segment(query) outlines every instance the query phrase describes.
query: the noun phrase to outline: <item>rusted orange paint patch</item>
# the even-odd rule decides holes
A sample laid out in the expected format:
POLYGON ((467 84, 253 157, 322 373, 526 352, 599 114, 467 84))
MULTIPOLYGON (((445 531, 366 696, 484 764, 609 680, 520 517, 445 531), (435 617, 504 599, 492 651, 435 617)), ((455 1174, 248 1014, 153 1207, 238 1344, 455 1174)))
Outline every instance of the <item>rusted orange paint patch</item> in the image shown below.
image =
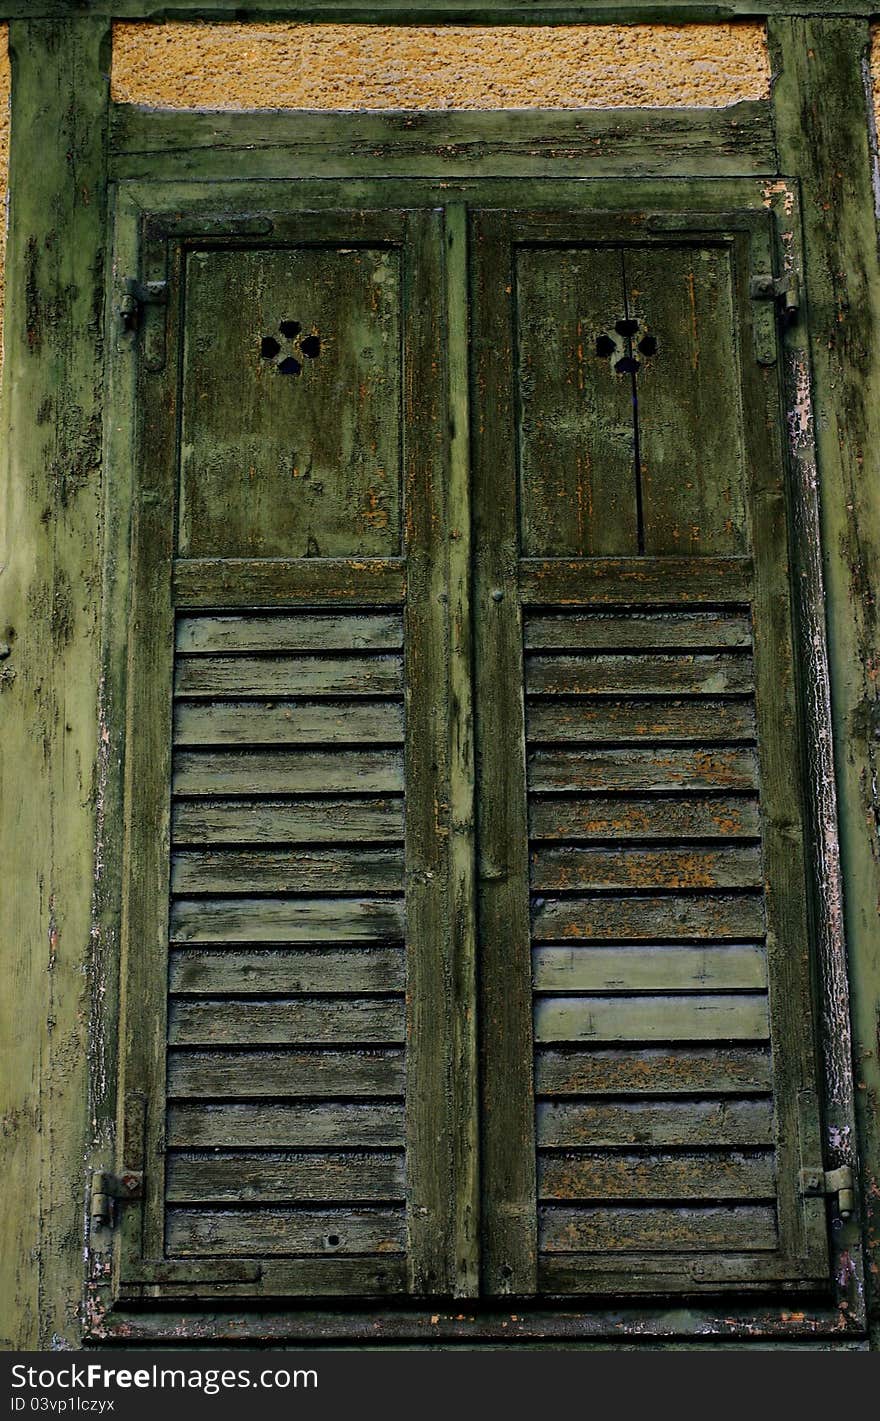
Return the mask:
POLYGON ((598 108, 628 106, 723 106, 742 100, 768 97, 769 69, 764 25, 755 23, 673 26, 496 26, 492 27, 270 24, 177 22, 164 24, 116 23, 113 33, 112 97, 117 101, 171 108, 343 110, 457 110, 598 108))

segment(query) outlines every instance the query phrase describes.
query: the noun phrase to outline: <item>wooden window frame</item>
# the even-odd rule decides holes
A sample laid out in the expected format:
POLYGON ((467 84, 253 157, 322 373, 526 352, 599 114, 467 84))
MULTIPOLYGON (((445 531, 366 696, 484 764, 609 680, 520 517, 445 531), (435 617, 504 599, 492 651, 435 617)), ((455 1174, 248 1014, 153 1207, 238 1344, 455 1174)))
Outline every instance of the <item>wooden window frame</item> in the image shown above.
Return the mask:
MULTIPOLYGON (((74 1317, 82 1280, 83 1150, 103 1166, 111 1160, 113 1056, 100 1032, 87 1038, 90 998, 96 1023, 113 1007, 118 852, 110 826, 120 820, 118 752, 109 732, 126 672, 110 636, 101 662, 98 636, 123 613, 126 571, 114 559, 126 513, 102 498, 99 439, 103 415, 105 204, 111 165, 133 177, 200 171, 221 181, 240 169, 234 141, 208 165, 181 136, 160 156, 110 151, 109 18, 229 18, 239 0, 98 0, 84 17, 79 0, 0 0, 0 19, 9 19, 14 63, 9 273, 3 407, 20 434, 8 453, 16 543, 3 575, 7 627, 28 633, 3 669, 5 707, 30 686, 35 699, 8 720, 10 816, 5 859, 11 884, 18 1041, 14 1104, 20 1119, 43 1119, 45 1148, 24 1131, 12 1142, 13 1240, 6 1254, 23 1346, 49 1345, 49 1339, 149 1342, 186 1338, 214 1343, 339 1338, 374 1345, 403 1339, 431 1343, 560 1341, 586 1346, 651 1338, 736 1346, 743 1342, 861 1350, 880 1344, 880 1299, 874 1270, 861 1277, 857 1256, 863 1218, 847 1221, 835 1232, 835 1295, 828 1306, 605 1309, 513 1317, 508 1313, 452 1315, 371 1314, 358 1320, 312 1309, 301 1319, 271 1306, 244 1322, 237 1310, 216 1309, 210 1317, 166 1307, 126 1315, 111 1311, 104 1258, 92 1253, 86 1286, 85 1333, 74 1317), (99 610, 94 609, 102 546, 108 551, 99 610), (95 862, 95 826, 104 855, 95 862), (49 973, 41 946, 49 936, 49 973)), ((857 1162, 856 1137, 865 1155, 859 1206, 871 1217, 867 1182, 880 1168, 875 1003, 880 872, 870 827, 877 815, 873 704, 867 673, 876 649, 858 601, 879 574, 880 504, 861 463, 880 435, 880 291, 865 64, 874 1, 734 0, 736 16, 767 16, 775 81, 761 157, 743 169, 717 130, 689 144, 702 119, 689 110, 669 143, 656 124, 666 116, 627 111, 573 119, 571 132, 584 136, 571 164, 607 162, 606 175, 713 178, 735 170, 764 176, 765 201, 785 203, 790 186, 802 187, 818 467, 814 458, 808 408, 799 397, 811 377, 804 333, 789 354, 791 463, 803 488, 804 627, 829 626, 829 666, 811 661, 808 689, 822 732, 812 778, 817 806, 813 852, 825 865, 819 913, 828 971, 821 1011, 826 1043, 826 1128, 837 1157, 857 1162), (853 1063, 845 998, 852 979, 857 1080, 853 1134, 853 1063), (840 795, 844 881, 837 872, 836 795, 840 795), (829 736, 833 720, 838 756, 832 769, 829 736), (850 961, 842 943, 845 911, 850 961)), ((717 7, 700 0, 618 0, 614 5, 523 5, 461 2, 455 16, 500 23, 717 21, 717 7)), ((443 22, 442 0, 361 7, 337 1, 252 0, 252 18, 443 22)), ((567 153, 525 154, 521 158, 545 173, 567 153)))
MULTIPOLYGON (((335 178, 322 182, 307 178, 283 184, 239 178, 205 183, 123 180, 117 186, 114 207, 117 241, 114 266, 119 277, 136 270, 141 281, 160 280, 167 274, 168 247, 188 236, 251 240, 274 222, 282 233, 289 213, 375 206, 428 209, 449 203, 449 189, 437 180, 408 177, 371 183, 370 178, 335 178)), ((826 838, 815 848, 831 808, 826 799, 832 776, 827 708, 815 690, 827 683, 819 559, 801 555, 818 545, 814 450, 810 430, 802 427, 788 443, 794 586, 797 590, 798 660, 805 670, 800 691, 810 697, 804 714, 813 850, 810 864, 817 890, 812 907, 817 953, 819 1016, 824 1023, 840 1011, 839 986, 843 941, 827 909, 835 900, 838 865, 826 838)), ((531 180, 528 199, 530 208, 587 209, 599 227, 602 210, 657 212, 661 229, 686 234, 692 230, 765 232, 768 209, 773 215, 778 248, 795 271, 804 269, 798 186, 793 179, 691 179, 670 196, 669 183, 655 178, 574 180, 556 177, 531 180)), ((118 579, 117 618, 108 624, 105 675, 106 702, 121 716, 126 689, 118 671, 125 665, 128 636, 128 509, 135 494, 130 485, 130 433, 136 396, 136 374, 131 342, 109 326, 107 336, 118 347, 110 360, 107 520, 116 537, 108 546, 107 583, 118 579)), ((135 1261, 111 1314, 102 1320, 101 1336, 127 1334, 126 1329, 161 1326, 149 1307, 186 1302, 192 1312, 175 1323, 198 1332, 201 1312, 233 1295, 246 1336, 264 1336, 267 1294, 259 1279, 227 1278, 208 1262, 182 1272, 156 1265, 146 1272, 135 1261), (249 1294, 254 1313, 240 1317, 249 1294)), ((300 1299, 295 1314, 286 1314, 285 1335, 304 1342, 313 1337, 356 1338, 369 1323, 397 1341, 423 1334, 432 1314, 416 1303, 339 1305, 300 1299)), ((786 409, 810 386, 810 361, 803 320, 778 331, 786 409)), ((577 1327, 571 1298, 556 1312, 542 1298, 531 1304, 516 1304, 519 1336, 569 1336, 577 1327)), ((478 206, 514 206, 522 203, 522 179, 474 179, 457 181, 454 198, 478 206)), ((623 1311, 634 1319, 644 1315, 644 1302, 633 1301, 612 1311, 583 1299, 583 1335, 601 1335, 623 1311)), ((821 1043, 826 1118, 832 1083, 846 1073, 846 1039, 837 1032, 821 1043)), ((813 1330, 839 1316, 841 1253, 837 1248, 831 1271, 832 1300, 803 1315, 813 1330)), ((736 1286, 728 1289, 743 1315, 766 1321, 770 1315, 758 1288, 736 1286)), ((473 1315, 471 1330, 489 1338, 508 1318, 485 1302, 473 1315)), ((116 1249, 130 1254, 140 1209, 124 1205, 116 1249)), ((145 313, 143 360, 160 338, 165 314, 159 309, 145 313)), ((112 1060, 114 993, 107 996, 102 1036, 112 1060)), ((720 1324, 710 1305, 691 1310, 711 1329, 720 1324)), ((768 1283, 769 1297, 797 1296, 790 1286, 768 1283)), ((113 744, 125 739, 120 719, 106 723, 113 744)), ((124 1138, 118 1166, 133 1167, 124 1138)), ((852 1129, 852 1117, 837 1114, 834 1127, 852 1129)), ((726 1289, 715 1281, 705 1291, 720 1294, 726 1289)), ((762 317, 772 324, 776 317, 770 304, 762 317)), ((121 785, 111 789, 117 803, 124 799, 121 785)), ((832 1250, 839 1241, 839 1230, 828 1235, 832 1250)), ((657 1303, 657 1326, 662 1329, 662 1307, 657 1303)))

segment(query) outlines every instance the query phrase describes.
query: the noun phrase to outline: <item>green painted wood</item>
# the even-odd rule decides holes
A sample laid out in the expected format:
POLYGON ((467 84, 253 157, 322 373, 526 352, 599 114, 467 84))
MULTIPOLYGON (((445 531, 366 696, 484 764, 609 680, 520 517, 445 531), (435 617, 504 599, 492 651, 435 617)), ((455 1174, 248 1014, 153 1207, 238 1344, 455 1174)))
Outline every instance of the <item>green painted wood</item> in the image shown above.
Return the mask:
POLYGON ((588 695, 607 693, 620 694, 680 693, 713 695, 750 692, 754 687, 751 659, 736 656, 689 654, 621 654, 610 656, 586 653, 577 655, 532 653, 526 660, 526 689, 529 694, 588 695))
POLYGON ((618 991, 656 991, 660 992, 758 990, 766 986, 765 953, 759 945, 732 945, 717 948, 659 946, 632 948, 620 953, 603 948, 536 948, 533 954, 533 982, 537 991, 600 993, 618 991))
POLYGON ((694 749, 674 747, 593 749, 546 748, 529 751, 529 788, 536 794, 555 791, 641 791, 678 789, 720 791, 754 791, 757 787, 757 766, 755 753, 748 749, 694 749))
POLYGON ((175 794, 208 796, 241 795, 315 794, 321 792, 373 795, 400 792, 404 787, 404 768, 400 751, 394 749, 374 751, 349 750, 345 752, 312 750, 289 751, 225 750, 179 751, 174 755, 172 789, 175 794))
POLYGON ((405 568, 401 559, 268 558, 216 559, 179 559, 174 570, 175 598, 178 606, 237 609, 253 601, 266 606, 302 603, 311 606, 394 604, 402 602, 405 594, 405 568))
POLYGON ((212 1211, 199 1209, 170 1209, 168 1215, 168 1245, 170 1250, 182 1256, 192 1253, 242 1254, 264 1256, 277 1253, 294 1254, 350 1254, 403 1252, 405 1237, 405 1221, 403 1208, 347 1208, 334 1210, 276 1209, 212 1211))
POLYGON ((532 797, 529 808, 530 833, 533 839, 560 840, 684 838, 706 839, 756 837, 760 834, 760 819, 756 797, 664 795, 655 798, 643 797, 610 798, 599 795, 580 796, 544 794, 532 797))
POLYGON ((656 938, 699 939, 737 939, 762 936, 765 924, 762 895, 755 893, 737 895, 673 893, 660 896, 606 896, 538 899, 533 906, 533 935, 536 941, 580 939, 589 940, 652 940, 656 938))
POLYGON ((403 948, 351 948, 340 949, 260 949, 244 951, 229 949, 175 949, 169 956, 169 991, 179 995, 215 995, 228 993, 261 995, 343 991, 348 993, 401 991, 404 987, 403 948))
POLYGON ((403 937, 403 912, 400 900, 376 898, 245 898, 176 899, 171 907, 170 938, 175 943, 313 943, 341 941, 401 941, 403 937))
POLYGON ((729 250, 703 246, 628 251, 624 257, 627 317, 640 323, 632 354, 641 366, 630 379, 636 411, 645 551, 653 555, 738 556, 749 550, 744 493, 745 472, 737 352, 731 349, 733 317, 729 250), (655 355, 643 354, 641 344, 646 334, 658 343, 655 355))
POLYGON ((280 652, 317 651, 323 652, 384 651, 401 649, 403 645, 402 619, 397 613, 327 614, 267 614, 259 615, 180 617, 176 625, 175 644, 178 653, 280 652))
POLYGON ((445 251, 446 347, 449 411, 448 577, 449 581, 449 764, 450 852, 449 911, 451 930, 450 950, 455 1011, 452 1046, 455 1125, 452 1139, 455 1204, 454 1229, 455 1295, 472 1298, 480 1293, 480 1144, 478 1040, 476 831, 473 684, 470 407, 468 239, 468 213, 463 203, 447 207, 444 224, 445 251))
POLYGON ((186 178, 196 173, 204 179, 228 177, 246 150, 249 175, 266 179, 289 178, 292 160, 301 172, 329 177, 361 177, 366 173, 441 177, 502 174, 515 179, 548 175, 581 177, 587 164, 592 177, 710 172, 732 176, 770 174, 778 170, 768 101, 754 99, 719 108, 645 108, 598 110, 419 113, 417 121, 411 113, 219 112, 165 111, 124 104, 112 107, 111 174, 118 179, 186 178))
POLYGON ((177 696, 233 695, 260 698, 296 693, 306 696, 370 695, 402 692, 402 658, 397 656, 353 657, 331 656, 293 656, 277 655, 270 659, 245 656, 213 657, 176 657, 174 691, 177 696))
POLYGON ((340 1153, 314 1152, 199 1153, 174 1151, 169 1159, 167 1197, 171 1203, 267 1203, 296 1201, 403 1200, 406 1189, 403 1152, 340 1153))
POLYGON ((285 1096, 310 1097, 402 1096, 404 1092, 404 1058, 402 1050, 288 1050, 264 1051, 179 1048, 169 1052, 167 1086, 169 1095, 175 1098, 259 1098, 285 1096))
MULTIPOLYGON (((814 591, 813 616, 828 620, 828 664, 810 678, 820 713, 833 719, 835 783, 821 749, 810 764, 818 790, 814 832, 818 855, 835 867, 838 839, 844 880, 830 876, 820 888, 819 906, 826 947, 821 985, 822 1012, 830 1044, 824 1152, 829 1164, 852 1163, 853 1122, 857 1124, 869 1220, 871 1181, 880 1171, 880 1069, 876 1048, 876 1004, 880 981, 880 932, 874 907, 880 887, 876 848, 877 794, 876 684, 871 674, 880 643, 875 592, 880 525, 875 463, 878 433, 878 330, 880 326, 880 267, 877 260, 873 118, 865 73, 870 39, 866 22, 817 18, 770 23, 771 55, 781 78, 773 95, 784 162, 801 175, 810 326, 791 334, 789 346, 793 382, 814 379, 816 453, 797 425, 792 460, 810 491, 817 486, 823 557, 804 564, 814 591), (851 992, 852 1027, 849 1020, 847 991, 851 992), (854 1083, 848 1062, 857 1062, 854 1083)), ((857 1315, 862 1307, 859 1244, 865 1247, 865 1293, 873 1346, 880 1346, 880 1257, 876 1228, 857 1229, 850 1221, 835 1232, 839 1302, 857 1315)))
MULTIPOLYGON (((318 1292, 333 1300, 355 1297, 391 1297, 406 1291, 406 1263, 400 1255, 368 1255, 339 1257, 302 1256, 292 1259, 268 1255, 257 1261, 243 1257, 227 1262, 213 1255, 196 1256, 160 1264, 146 1263, 141 1266, 143 1285, 136 1279, 126 1286, 121 1296, 121 1304, 135 1304, 134 1309, 126 1306, 123 1315, 136 1316, 146 1296, 168 1298, 179 1305, 211 1289, 218 1299, 251 1300, 267 1295, 312 1300, 318 1292)), ((263 1309, 240 1309, 258 1320, 265 1316, 263 1309)), ((203 1322, 197 1330, 208 1335, 203 1322)))
POLYGON ((732 647, 747 648, 751 647, 751 628, 748 616, 708 611, 648 612, 641 611, 624 615, 612 613, 533 615, 527 619, 524 629, 524 643, 527 650, 564 651, 575 649, 587 651, 632 649, 693 648, 700 650, 732 647))
POLYGON ((636 551, 636 511, 632 473, 635 439, 631 415, 632 395, 629 381, 615 376, 606 357, 597 354, 597 343, 605 334, 615 311, 622 315, 623 266, 619 248, 521 249, 515 258, 519 508, 521 556, 540 557, 626 556, 636 551))
POLYGON ((740 603, 751 596, 752 568, 750 559, 744 558, 645 558, 567 560, 563 559, 523 559, 520 564, 518 582, 524 604, 543 606, 550 604, 563 608, 603 604, 646 604, 659 607, 665 604, 730 602, 740 603))
MULTIPOLYGON (((8 888, 4 896, 4 938, 9 989, 0 1008, 5 1064, 2 1089, 3 1171, 9 1202, 4 1248, 0 1251, 5 1347, 26 1349, 79 1345, 84 1194, 89 1050, 87 1035, 92 981, 104 980, 119 947, 103 931, 91 937, 97 779, 98 582, 101 493, 100 441, 103 371, 102 324, 107 82, 102 62, 108 27, 100 18, 44 23, 21 5, 9 36, 16 57, 11 119, 16 135, 10 157, 4 346, 2 639, 12 652, 0 665, 3 728, 1 833, 8 888)), ((105 1125, 107 1084, 93 1099, 105 1125)), ((104 1132, 99 1163, 111 1163, 104 1132)))
MULTIPOLYGON (((871 0, 828 0, 810 5, 809 0, 620 0, 596 6, 573 3, 569 0, 543 0, 535 6, 528 0, 408 0, 377 0, 370 8, 351 0, 315 0, 307 6, 300 0, 248 0, 248 17, 256 20, 315 19, 357 22, 404 22, 418 18, 426 22, 441 23, 451 17, 472 22, 516 24, 571 23, 618 23, 627 21, 715 21, 740 17, 824 12, 830 15, 872 14, 871 0)), ((86 0, 90 14, 157 20, 171 18, 242 19, 242 0, 86 0)), ((2 0, 0 18, 57 19, 82 15, 83 0, 2 0)))
POLYGON ((219 798, 176 802, 172 807, 172 832, 175 845, 258 844, 384 842, 402 840, 404 831, 402 798, 331 798, 324 799, 268 800, 247 801, 219 798))
POLYGON ((278 746, 376 744, 402 744, 404 736, 403 706, 400 702, 384 701, 362 703, 340 702, 301 702, 281 699, 261 704, 248 701, 185 702, 175 706, 173 730, 175 745, 183 747, 202 747, 273 745, 278 746))
POLYGON ((222 997, 196 999, 172 998, 168 1013, 168 1040, 171 1045, 209 1046, 287 1044, 399 1043, 404 1040, 403 1001, 397 997, 358 997, 347 995, 336 997, 300 997, 259 999, 222 997))
POLYGON ((676 1199, 728 1200, 773 1199, 777 1186, 770 1152, 748 1154, 730 1153, 723 1155, 684 1153, 636 1154, 592 1151, 579 1154, 541 1154, 538 1164, 538 1194, 542 1200, 577 1201, 636 1201, 676 1199))
POLYGON ((355 246, 356 220, 340 241, 319 218, 310 219, 308 238, 325 244, 249 251, 194 251, 188 257, 186 272, 186 335, 182 373, 181 480, 178 545, 182 557, 394 556, 400 551, 400 412, 399 255, 395 249, 355 246))
POLYGON ((768 1099, 748 1100, 645 1102, 616 1101, 612 1102, 564 1103, 539 1102, 537 1114, 537 1137, 540 1148, 631 1146, 765 1146, 772 1144, 772 1110, 768 1099))
POLYGON ((385 891, 399 891, 403 880, 403 849, 358 849, 330 849, 274 851, 258 850, 175 850, 171 876, 171 892, 185 895, 219 893, 348 892, 369 894, 385 891))
POLYGON ((474 481, 474 581, 476 757, 479 768, 478 801, 482 1151, 483 1167, 483 1291, 488 1294, 531 1294, 535 1289, 537 1256, 531 1020, 526 781, 522 679, 522 618, 517 590, 519 528, 516 501, 517 471, 513 444, 514 394, 508 372, 515 360, 515 332, 510 300, 515 275, 505 216, 477 213, 471 222, 472 382, 474 405, 481 412, 473 433, 474 481))
POLYGON ((591 701, 580 697, 576 700, 533 700, 526 705, 526 729, 529 742, 592 743, 652 740, 672 742, 754 741, 756 734, 755 711, 748 701, 705 698, 696 701, 662 698, 614 700, 604 697, 591 701))
POLYGON ((681 992, 674 989, 667 995, 605 995, 537 996, 535 1003, 535 1040, 540 1043, 577 1042, 699 1041, 708 1040, 741 1041, 765 1040, 768 1036, 767 1003, 763 993, 752 994, 681 992))
POLYGON ((170 1146, 189 1148, 206 1147, 257 1148, 262 1147, 398 1147, 403 1144, 403 1105, 397 1102, 367 1103, 359 1102, 306 1104, 265 1104, 257 1112, 251 1104, 203 1103, 196 1105, 176 1103, 169 1108, 168 1141, 170 1146))
POLYGON ((674 1046, 633 1049, 606 1048, 592 1051, 558 1051, 543 1049, 536 1052, 535 1069, 535 1090, 542 1095, 598 1095, 609 1094, 674 1095, 767 1093, 771 1087, 771 1063, 768 1050, 760 1047, 727 1046, 722 1044, 709 1047, 674 1046))
POLYGON ((774 1208, 753 1206, 729 1206, 725 1208, 690 1208, 685 1212, 669 1208, 616 1209, 574 1208, 543 1206, 539 1212, 539 1240, 542 1251, 552 1252, 605 1251, 629 1251, 640 1248, 664 1251, 730 1249, 773 1249, 778 1242, 774 1208))
MULTIPOLYGON (((412 370, 432 370, 432 377, 405 380, 404 457, 407 569, 406 640, 407 650, 406 855, 408 1102, 406 1133, 408 1163, 407 1212, 409 1288, 413 1293, 454 1293, 460 1273, 451 1240, 458 1234, 459 1201, 454 1156, 461 1137, 454 1080, 457 1005, 451 991, 456 941, 450 919, 453 861, 449 799, 458 750, 450 738, 449 509, 450 490, 445 437, 451 413, 444 340, 446 302, 442 212, 435 210, 411 216, 405 333, 412 355, 412 370)), ((459 920, 456 935, 467 925, 459 920)))

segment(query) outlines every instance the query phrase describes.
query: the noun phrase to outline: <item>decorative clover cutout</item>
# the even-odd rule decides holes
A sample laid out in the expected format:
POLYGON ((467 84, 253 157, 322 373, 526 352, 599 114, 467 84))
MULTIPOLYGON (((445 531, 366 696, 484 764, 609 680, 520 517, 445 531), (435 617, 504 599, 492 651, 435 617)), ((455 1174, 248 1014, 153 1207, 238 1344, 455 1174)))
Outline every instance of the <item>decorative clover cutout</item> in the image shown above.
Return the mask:
POLYGON ((285 319, 280 322, 278 329, 283 341, 279 341, 274 335, 264 335, 261 340, 260 354, 264 360, 273 362, 278 373, 290 376, 299 376, 303 368, 302 357, 312 360, 319 358, 321 347, 321 338, 315 330, 303 336, 301 323, 295 320, 285 319))
POLYGON ((656 354, 658 346, 656 337, 647 332, 642 321, 630 318, 621 318, 615 322, 613 329, 599 334, 595 342, 595 352, 598 358, 610 358, 614 372, 621 374, 637 374, 641 367, 641 363, 636 354, 649 358, 656 354))

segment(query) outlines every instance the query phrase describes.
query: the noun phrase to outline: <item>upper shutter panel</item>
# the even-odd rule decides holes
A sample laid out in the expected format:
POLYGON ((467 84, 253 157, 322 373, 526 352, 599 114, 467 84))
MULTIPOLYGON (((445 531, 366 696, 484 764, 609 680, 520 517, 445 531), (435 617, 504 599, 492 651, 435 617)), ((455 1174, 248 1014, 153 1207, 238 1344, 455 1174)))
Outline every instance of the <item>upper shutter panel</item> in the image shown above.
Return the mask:
MULTIPOLYGON (((446 703, 443 683, 404 697, 406 662, 442 665, 447 628, 440 586, 410 570, 445 565, 430 544, 445 540, 441 449, 436 438, 444 399, 442 381, 422 399, 418 371, 437 362, 439 219, 392 213, 287 218, 273 246, 174 243, 165 369, 141 367, 141 480, 151 488, 140 501, 135 541, 131 658, 125 1109, 129 1120, 144 1116, 145 1199, 140 1215, 127 1211, 122 1286, 285 1295, 376 1295, 445 1287, 444 1218, 407 1204, 433 1189, 440 1166, 418 1146, 432 1078, 443 1076, 448 1015, 442 1009, 410 1052, 406 1014, 421 1009, 424 979, 444 970, 444 937, 424 925, 443 920, 450 832, 430 781, 411 782, 407 733, 434 759, 441 798, 446 766, 433 711, 446 703), (421 874, 408 891, 405 861, 421 874)), ((447 1126, 442 1105, 431 1122, 442 1140, 447 1126)), ((138 1124, 125 1133, 130 1165, 138 1124)))
POLYGON ((484 886, 486 1272, 491 1290, 548 1293, 681 1291, 814 1283, 828 1271, 823 1211, 799 1196, 799 1170, 818 1154, 804 856, 784 485, 776 378, 754 362, 747 291, 752 246, 766 244, 765 219, 719 222, 710 234, 619 238, 583 218, 486 215, 476 221, 477 378, 486 398, 477 458, 477 548, 517 546, 518 559, 485 555, 475 594, 486 669, 478 707, 492 695, 488 677, 514 688, 477 735, 484 768, 480 815, 484 886), (529 858, 508 856, 498 884, 492 853, 522 835, 529 858))

